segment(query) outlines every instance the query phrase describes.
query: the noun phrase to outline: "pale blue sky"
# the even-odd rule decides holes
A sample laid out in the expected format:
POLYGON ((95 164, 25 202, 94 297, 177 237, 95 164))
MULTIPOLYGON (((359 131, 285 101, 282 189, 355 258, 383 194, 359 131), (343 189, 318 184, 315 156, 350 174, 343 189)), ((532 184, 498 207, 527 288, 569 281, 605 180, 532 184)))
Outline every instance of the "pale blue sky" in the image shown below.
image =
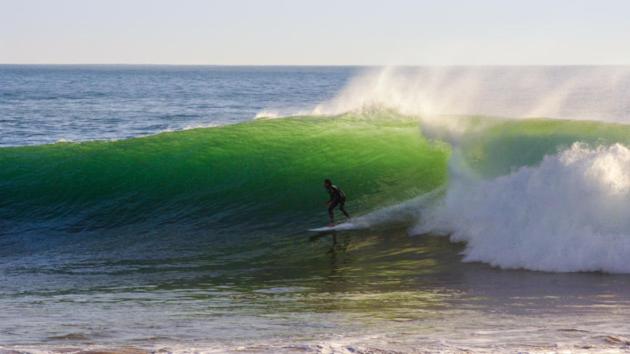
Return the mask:
POLYGON ((402 0, 311 0, 222 0, 0 0, 0 63, 126 63, 179 64, 312 64, 407 65, 496 64, 630 64, 630 0, 545 0, 481 0, 477 1, 451 0, 420 1, 402 0))

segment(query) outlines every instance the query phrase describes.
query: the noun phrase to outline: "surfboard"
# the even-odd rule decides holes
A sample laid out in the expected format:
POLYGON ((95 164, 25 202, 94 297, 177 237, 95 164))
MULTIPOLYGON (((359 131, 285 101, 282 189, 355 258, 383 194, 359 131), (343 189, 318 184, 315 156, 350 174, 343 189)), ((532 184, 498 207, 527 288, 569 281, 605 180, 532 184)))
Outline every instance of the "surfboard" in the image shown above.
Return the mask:
POLYGON ((327 226, 318 228, 308 229, 308 231, 313 232, 321 232, 338 231, 351 230, 356 229, 356 225, 350 222, 346 222, 346 223, 339 224, 334 226, 327 226))

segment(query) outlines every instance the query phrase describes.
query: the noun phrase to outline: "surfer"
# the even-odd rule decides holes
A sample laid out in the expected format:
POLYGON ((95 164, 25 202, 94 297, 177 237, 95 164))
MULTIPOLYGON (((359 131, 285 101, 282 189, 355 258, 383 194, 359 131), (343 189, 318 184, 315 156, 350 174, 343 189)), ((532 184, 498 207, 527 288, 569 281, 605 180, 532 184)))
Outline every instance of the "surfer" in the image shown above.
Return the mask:
POLYGON ((332 181, 329 179, 325 179, 324 186, 327 190, 331 198, 327 202, 328 207, 329 221, 330 221, 329 226, 334 226, 334 210, 338 205, 339 208, 346 217, 346 218, 350 219, 350 216, 345 209, 345 205, 346 197, 343 191, 338 187, 332 184, 332 181))

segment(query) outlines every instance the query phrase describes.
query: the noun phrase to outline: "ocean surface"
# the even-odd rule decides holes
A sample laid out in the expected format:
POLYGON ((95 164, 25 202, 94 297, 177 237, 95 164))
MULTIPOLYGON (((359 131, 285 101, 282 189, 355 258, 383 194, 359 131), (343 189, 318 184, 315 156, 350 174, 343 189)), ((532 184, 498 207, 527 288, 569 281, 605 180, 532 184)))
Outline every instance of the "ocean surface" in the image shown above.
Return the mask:
POLYGON ((369 67, 51 66, 0 65, 0 351, 73 353, 88 350, 141 350, 183 353, 213 352, 264 353, 548 352, 629 352, 630 340, 630 67, 369 67), (330 178, 346 192, 354 227, 324 234, 307 231, 327 224, 323 178, 330 178))

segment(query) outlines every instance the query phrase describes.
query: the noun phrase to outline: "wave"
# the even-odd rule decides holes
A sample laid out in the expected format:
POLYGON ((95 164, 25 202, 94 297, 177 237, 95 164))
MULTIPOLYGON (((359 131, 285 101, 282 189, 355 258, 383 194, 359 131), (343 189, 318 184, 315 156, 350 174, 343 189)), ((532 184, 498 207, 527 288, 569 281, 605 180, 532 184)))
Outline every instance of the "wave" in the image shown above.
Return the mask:
POLYGON ((455 241, 466 241, 464 260, 488 263, 503 268, 521 268, 544 271, 596 271, 630 273, 630 267, 622 261, 630 252, 630 224, 624 216, 630 195, 630 125, 621 124, 630 118, 626 86, 630 85, 630 68, 571 68, 410 68, 370 71, 354 80, 337 97, 310 110, 309 114, 289 117, 279 111, 262 111, 250 122, 214 127, 201 127, 117 141, 72 142, 0 149, 0 235, 120 235, 131 238, 146 232, 182 235, 224 234, 237 239, 259 237, 261 233, 287 235, 325 223, 323 179, 328 177, 343 187, 351 200, 350 209, 360 229, 410 228, 412 234, 445 234, 455 241), (530 119, 531 115, 600 119, 617 123, 584 120, 530 119))
POLYGON ((158 229, 231 231, 301 229, 324 223, 326 219, 322 203, 327 197, 322 186, 323 178, 330 178, 341 186, 352 199, 351 208, 356 213, 364 213, 384 205, 393 204, 431 190, 445 183, 448 148, 433 144, 420 136, 416 119, 384 112, 377 116, 345 115, 331 118, 305 117, 278 119, 258 119, 248 123, 164 133, 153 136, 115 141, 103 141, 6 148, 0 149, 0 215, 5 233, 40 232, 83 233, 93 231, 109 233, 140 233, 158 229))
POLYGON ((123 140, 43 145, 0 149, 0 217, 3 235, 95 234, 128 237, 149 232, 201 235, 207 232, 241 238, 263 232, 286 235, 323 224, 326 218, 321 202, 327 198, 320 183, 330 177, 350 195, 354 224, 363 230, 411 227, 411 234, 446 234, 455 242, 466 241, 464 260, 484 262, 504 268, 521 268, 545 271, 579 271, 630 272, 624 256, 630 253, 630 225, 624 211, 630 207, 630 125, 597 122, 539 119, 506 120, 480 117, 450 117, 468 128, 465 134, 452 141, 448 130, 427 130, 417 118, 385 110, 330 116, 308 116, 277 119, 257 119, 247 123, 158 134, 154 136, 123 140))

